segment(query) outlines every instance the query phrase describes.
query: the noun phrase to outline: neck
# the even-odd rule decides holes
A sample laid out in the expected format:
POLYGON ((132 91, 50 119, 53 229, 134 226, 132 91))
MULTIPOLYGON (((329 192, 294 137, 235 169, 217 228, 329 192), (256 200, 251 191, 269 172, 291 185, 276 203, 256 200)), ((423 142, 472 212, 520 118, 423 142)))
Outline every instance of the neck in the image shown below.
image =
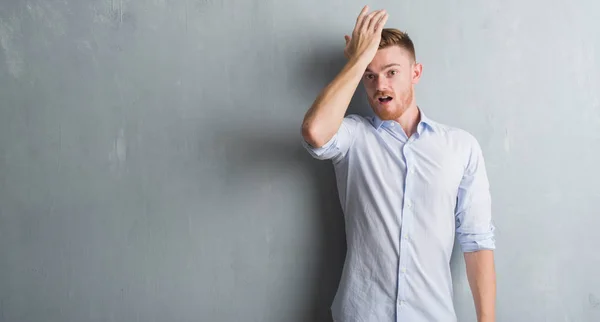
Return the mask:
POLYGON ((406 134, 410 138, 416 131, 418 125, 420 121, 420 113, 418 108, 415 102, 413 101, 409 108, 397 119, 394 121, 398 122, 406 134))

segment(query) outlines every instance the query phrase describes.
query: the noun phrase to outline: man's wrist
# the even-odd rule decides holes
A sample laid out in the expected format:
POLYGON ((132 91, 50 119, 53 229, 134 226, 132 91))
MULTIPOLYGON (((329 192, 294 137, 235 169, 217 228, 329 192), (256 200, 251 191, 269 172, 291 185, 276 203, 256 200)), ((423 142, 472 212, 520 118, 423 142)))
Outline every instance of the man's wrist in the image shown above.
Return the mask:
POLYGON ((480 315, 482 316, 478 317, 478 322, 495 322, 495 317, 492 315, 480 315))
POLYGON ((349 63, 354 66, 358 65, 359 66, 364 66, 364 69, 366 69, 369 64, 370 64, 372 59, 368 59, 365 55, 353 55, 348 58, 348 63, 349 63))

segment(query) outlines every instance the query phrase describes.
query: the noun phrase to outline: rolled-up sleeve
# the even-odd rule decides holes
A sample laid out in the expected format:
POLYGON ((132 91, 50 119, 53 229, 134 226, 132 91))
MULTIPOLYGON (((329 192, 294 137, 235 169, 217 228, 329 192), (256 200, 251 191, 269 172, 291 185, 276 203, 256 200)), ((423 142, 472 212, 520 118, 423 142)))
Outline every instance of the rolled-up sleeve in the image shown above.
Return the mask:
POLYGON ((464 174, 458 190, 457 203, 455 215, 456 219, 456 232, 457 238, 463 252, 472 252, 480 250, 491 250, 495 249, 495 227, 492 220, 491 207, 491 198, 486 168, 482 151, 475 137, 469 136, 469 143, 467 149, 468 156, 464 174))
POLYGON ((334 162, 337 162, 343 158, 352 144, 357 127, 361 121, 359 120, 360 116, 354 115, 349 115, 344 118, 340 127, 334 136, 325 144, 321 147, 312 147, 306 140, 302 139, 302 144, 313 157, 320 160, 325 160, 330 159, 334 162))

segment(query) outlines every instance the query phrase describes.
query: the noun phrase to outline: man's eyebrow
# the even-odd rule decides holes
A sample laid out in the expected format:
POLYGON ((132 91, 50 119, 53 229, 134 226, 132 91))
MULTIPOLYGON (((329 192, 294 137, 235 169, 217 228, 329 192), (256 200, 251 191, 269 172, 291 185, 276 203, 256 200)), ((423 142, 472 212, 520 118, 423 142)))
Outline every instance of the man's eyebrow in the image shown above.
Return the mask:
MULTIPOLYGON (((396 63, 392 63, 387 65, 386 65, 382 68, 385 69, 386 69, 392 66, 401 66, 401 65, 396 63)), ((367 67, 366 72, 373 72, 368 68, 367 67)))

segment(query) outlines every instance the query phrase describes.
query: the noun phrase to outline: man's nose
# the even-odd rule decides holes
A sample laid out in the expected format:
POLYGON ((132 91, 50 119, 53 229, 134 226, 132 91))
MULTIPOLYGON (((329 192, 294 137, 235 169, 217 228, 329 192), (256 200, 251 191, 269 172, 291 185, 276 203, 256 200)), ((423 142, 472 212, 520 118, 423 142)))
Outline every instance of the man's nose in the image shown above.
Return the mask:
POLYGON ((383 77, 378 77, 376 81, 376 89, 379 91, 385 91, 389 89, 387 79, 383 77))

